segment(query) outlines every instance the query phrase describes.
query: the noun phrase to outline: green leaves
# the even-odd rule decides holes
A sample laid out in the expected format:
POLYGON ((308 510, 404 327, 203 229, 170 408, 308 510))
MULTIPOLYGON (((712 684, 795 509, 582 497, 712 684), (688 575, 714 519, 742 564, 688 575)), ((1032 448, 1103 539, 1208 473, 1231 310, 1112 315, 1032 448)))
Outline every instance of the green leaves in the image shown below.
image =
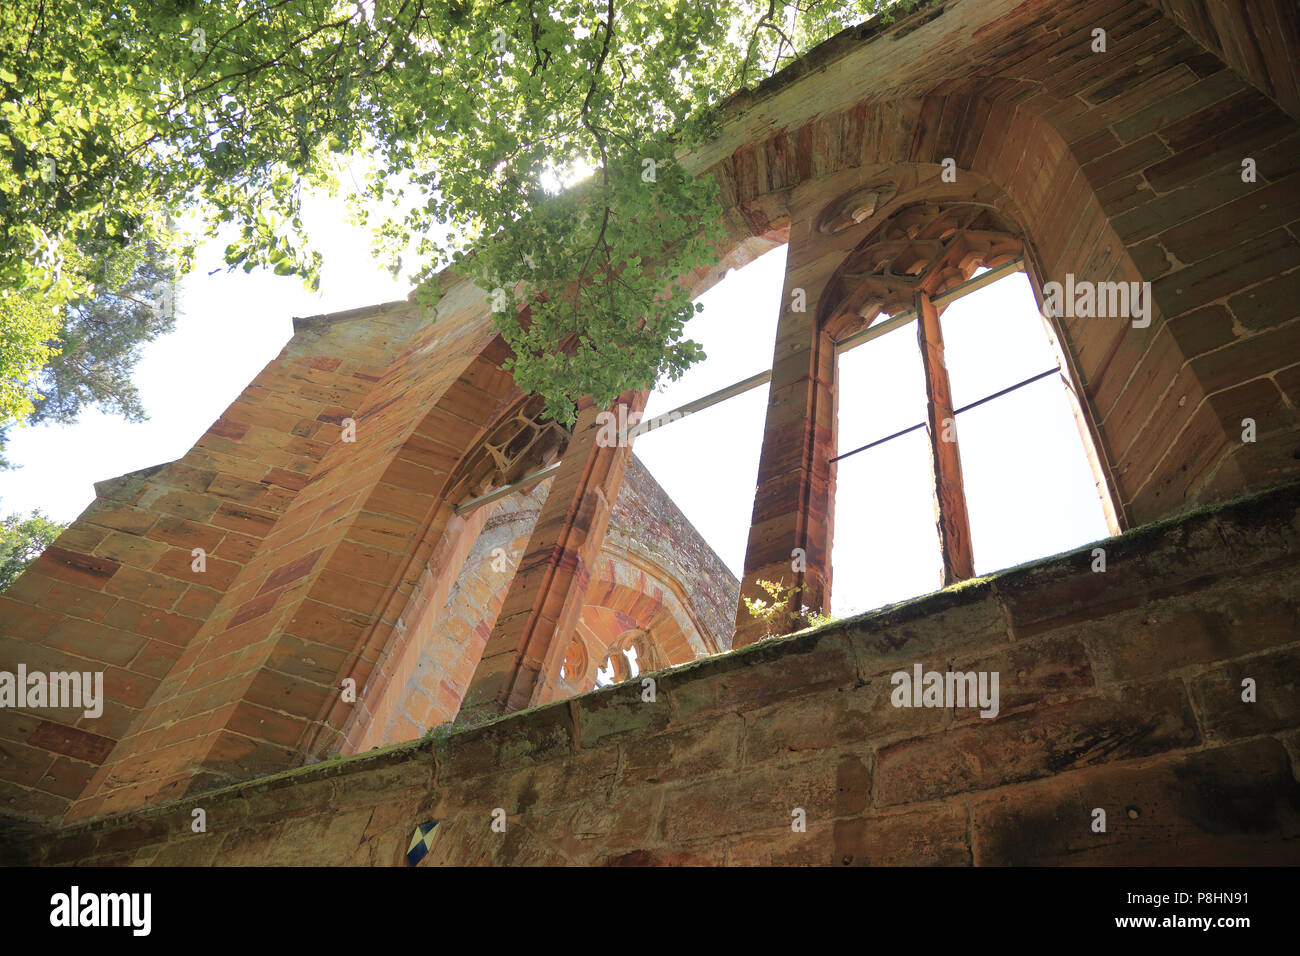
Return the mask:
POLYGON ((48 519, 39 509, 25 515, 13 514, 0 519, 0 592, 4 591, 41 552, 58 537, 67 526, 48 519))
MULTIPOLYGON (((554 416, 569 420, 575 400, 588 393, 598 402, 682 373, 700 354, 681 334, 693 308, 678 281, 694 268, 712 263, 719 229, 713 182, 686 176, 676 158, 717 131, 719 101, 793 54, 787 43, 815 42, 884 5, 882 0, 837 0, 803 11, 786 2, 719 0, 553 0, 547 3, 500 3, 493 0, 374 0, 245 0, 237 4, 159 4, 154 0, 48 0, 7 10, 0 22, 0 293, 38 284, 63 305, 88 291, 76 268, 55 278, 55 258, 37 253, 52 239, 65 259, 90 237, 124 237, 158 224, 163 205, 203 215, 207 235, 229 222, 241 233, 225 254, 230 267, 265 268, 318 285, 320 263, 300 222, 301 187, 336 188, 345 157, 367 161, 374 171, 357 194, 390 268, 405 263, 421 284, 454 261, 510 300, 496 322, 516 353, 514 371, 521 387, 543 393, 554 416), (641 175, 653 159, 653 180, 641 175)), ((180 237, 173 251, 184 260, 197 237, 180 237)))

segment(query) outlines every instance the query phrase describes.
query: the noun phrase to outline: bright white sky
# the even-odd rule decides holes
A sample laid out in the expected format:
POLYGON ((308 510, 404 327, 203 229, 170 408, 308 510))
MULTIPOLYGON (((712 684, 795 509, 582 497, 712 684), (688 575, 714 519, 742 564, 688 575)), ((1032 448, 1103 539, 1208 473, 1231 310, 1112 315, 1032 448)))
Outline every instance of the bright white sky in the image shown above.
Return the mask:
MULTIPOLYGON (((1059 378, 1050 377, 957 416, 957 428, 978 574, 984 574, 1109 536, 1081 440, 1059 378)), ((833 614, 843 617, 937 589, 941 579, 926 431, 920 429, 838 463, 833 562, 833 614)), ((742 572, 768 392, 765 386, 636 439, 635 452, 737 576, 742 572)), ((955 406, 964 406, 1057 365, 1026 276, 1017 272, 950 305, 941 318, 955 406)), ((687 328, 709 356, 678 382, 655 391, 646 416, 657 415, 771 366, 786 250, 782 246, 729 277, 700 298, 706 307, 687 328)), ((847 452, 925 419, 925 392, 914 323, 844 353, 840 361, 839 452, 847 452)))
MULTIPOLYGON (((77 425, 11 429, 8 456, 22 468, 0 474, 0 513, 25 512, 37 507, 61 522, 75 518, 94 499, 93 482, 181 457, 291 336, 291 319, 404 298, 410 287, 373 264, 366 232, 347 225, 343 200, 315 199, 308 203, 303 218, 325 260, 319 293, 308 293, 299 280, 262 271, 225 273, 221 260, 222 236, 202 248, 196 270, 182 282, 176 332, 146 347, 135 378, 150 420, 135 425, 91 411, 77 425)), ((978 574, 985 573, 1108 536, 1083 449, 1058 379, 1049 378, 957 417, 978 574)), ((940 581, 925 432, 917 431, 839 463, 834 544, 834 614, 842 616, 934 590, 940 581)), ((635 452, 733 572, 741 575, 768 390, 763 387, 636 439, 635 452)), ((709 357, 677 382, 655 391, 646 416, 656 415, 770 367, 786 250, 779 248, 730 276, 701 298, 706 308, 688 326, 688 334, 702 344, 709 357)), ((1017 273, 951 306, 942 318, 956 405, 961 406, 1055 365, 1025 277, 1017 273)), ((924 419, 924 397, 914 324, 870 342, 841 358, 840 451, 847 451, 924 419)))

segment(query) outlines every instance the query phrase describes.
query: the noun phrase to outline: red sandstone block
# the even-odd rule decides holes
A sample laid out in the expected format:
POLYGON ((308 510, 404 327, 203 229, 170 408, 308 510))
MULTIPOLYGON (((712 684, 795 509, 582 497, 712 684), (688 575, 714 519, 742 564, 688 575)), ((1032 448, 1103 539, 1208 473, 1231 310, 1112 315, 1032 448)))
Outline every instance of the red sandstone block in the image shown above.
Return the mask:
POLYGON ((322 602, 327 602, 334 606, 369 616, 377 615, 387 601, 389 594, 386 588, 337 573, 329 567, 320 573, 311 591, 312 598, 322 602))
POLYGON ((1198 376, 1206 393, 1212 393, 1267 374, 1287 365, 1294 356, 1300 354, 1300 323, 1292 322, 1248 338, 1240 340, 1224 348, 1196 359, 1191 364, 1191 368, 1198 376))
POLYGON ((227 532, 222 529, 215 528, 210 525, 171 516, 162 516, 152 530, 150 537, 186 550, 201 548, 210 553, 216 549, 227 532))
MULTIPOLYGON (((237 627, 255 619, 260 618, 276 609, 287 592, 277 590, 271 592, 261 593, 256 597, 238 605, 226 625, 226 629, 237 627)), ((288 592, 288 598, 292 600, 293 594, 288 592)))
POLYGON ((1177 343, 1184 357, 1190 359, 1234 341, 1233 316, 1222 304, 1216 304, 1203 309, 1177 316, 1167 322, 1167 327, 1177 343))
POLYGON ((103 763, 115 743, 113 740, 82 730, 58 724, 48 720, 42 720, 28 741, 29 745, 48 751, 65 755, 97 765, 103 763))
POLYGON ((54 758, 49 768, 41 778, 38 785, 41 790, 67 799, 73 799, 81 794, 96 771, 96 765, 62 756, 54 758))
POLYGON ((303 383, 296 388, 296 392, 299 398, 321 406, 330 406, 355 407, 365 397, 367 390, 359 388, 347 388, 308 383, 303 383))
POLYGON ((612 741, 659 732, 668 726, 669 719, 669 706, 665 696, 657 694, 654 702, 643 701, 643 691, 640 681, 629 681, 597 693, 576 698, 571 705, 576 711, 578 745, 585 749, 608 745, 612 741))
MULTIPOLYGON (((94 671, 99 669, 100 662, 22 637, 0 636, 0 670, 15 671, 19 664, 24 664, 29 672, 38 671, 65 670, 94 671)), ((6 711, 0 708, 0 716, 6 711)))
POLYGON ((799 760, 842 744, 879 743, 936 732, 944 725, 947 714, 938 709, 893 708, 890 704, 891 685, 887 675, 880 675, 865 684, 848 690, 840 689, 747 710, 748 724, 745 735, 744 757, 746 764, 799 760))
POLYGON ((260 482, 228 475, 217 475, 210 484, 208 492, 221 498, 255 506, 264 507, 267 499, 267 487, 260 482))
MULTIPOLYGON (((465 696, 465 692, 453 682, 442 680, 439 684, 434 700, 437 712, 442 715, 446 715, 444 719, 452 719, 456 715, 465 696)), ((433 726, 428 718, 424 722, 424 727, 433 726)))
MULTIPOLYGON (((1017 711, 1060 703, 1066 700, 1094 694, 1097 684, 1085 642, 1068 633, 1026 640, 991 655, 954 656, 951 668, 954 672, 999 673, 999 713, 1008 715, 1017 711)), ((979 715, 979 708, 953 709, 953 724, 981 725, 989 721, 979 715)))
POLYGON ((95 552, 96 556, 115 561, 122 565, 146 569, 152 567, 159 558, 169 550, 168 544, 114 531, 98 545, 95 552))
POLYGON ((1296 365, 1276 373, 1272 377, 1280 389, 1287 397, 1293 407, 1300 407, 1300 365, 1296 365))
POLYGON ((449 786, 505 766, 525 767, 571 754, 573 736, 567 707, 560 705, 530 711, 530 720, 508 720, 458 733, 449 741, 447 752, 440 765, 438 780, 440 786, 449 786))
MULTIPOLYGON (((256 673, 242 699, 246 702, 304 720, 314 720, 324 707, 341 694, 338 688, 319 685, 294 676, 274 671, 264 667, 256 673)), ((358 697, 365 681, 358 680, 358 697)))
POLYGON ((53 582, 46 592, 44 604, 51 609, 55 609, 65 616, 79 618, 90 621, 102 620, 107 613, 117 602, 118 597, 64 582, 53 582))
POLYGON ((275 523, 276 515, 270 512, 223 502, 212 517, 210 522, 215 526, 255 536, 263 537, 275 523))
POLYGON ((29 568, 10 584, 4 591, 4 597, 13 602, 34 605, 42 604, 44 597, 53 583, 53 579, 37 570, 29 568))
POLYGON ((1190 686, 1193 701, 1206 729, 1207 741, 1212 744, 1300 727, 1300 650, 1290 648, 1221 665, 1196 678, 1190 686), (1246 681, 1254 682, 1248 689, 1246 681), (1254 697, 1252 702, 1242 697, 1254 697))
MULTIPOLYGON (((1239 177, 1224 176, 1207 178, 1176 190, 1153 197, 1146 203, 1115 215, 1112 222, 1115 233, 1126 243, 1137 242, 1159 234, 1172 226, 1186 221, 1241 196, 1242 185, 1239 177)), ((1168 315, 1178 311, 1162 304, 1163 311, 1168 315)))
POLYGON ((441 403, 431 410, 417 429, 417 434, 437 442, 463 448, 473 442, 480 426, 477 422, 482 420, 471 421, 448 410, 450 403, 441 403))
POLYGON ((88 509, 82 520, 107 528, 135 535, 145 535, 158 519, 158 515, 153 511, 111 501, 98 501, 88 509))
POLYGON ((256 740, 265 741, 287 747, 295 747, 310 725, 308 721, 258 706, 246 700, 234 706, 227 727, 232 731, 256 740))
POLYGON ((208 433, 200 436, 191 451, 200 467, 217 467, 211 456, 215 453, 224 456, 236 456, 240 454, 243 447, 241 442, 208 433))
MULTIPOLYGON (((1178 372, 1183 360, 1183 356, 1174 337, 1163 326, 1157 329, 1153 326, 1152 331, 1122 327, 1112 346, 1113 352, 1103 363, 1088 386, 1094 397, 1094 408, 1104 422, 1117 408, 1124 408, 1117 417, 1121 420, 1145 420, 1178 372), (1145 403, 1145 412, 1130 410, 1133 403, 1145 403)), ((1108 436, 1118 440, 1124 432, 1108 432, 1108 436)))
MULTIPOLYGON (((285 488, 295 492, 300 490, 306 485, 308 478, 305 474, 277 467, 270 469, 262 480, 264 483, 285 488)), ((310 467, 310 462, 302 462, 303 467, 310 467)))
POLYGON ((262 548, 262 538, 230 530, 212 552, 221 558, 239 565, 247 563, 262 548))
MULTIPOLYGON (((1208 258, 1223 255, 1240 243, 1300 218, 1300 179, 1293 176, 1284 181, 1267 185, 1241 185, 1238 196, 1211 211, 1160 233, 1161 243, 1184 263, 1196 263, 1208 258)), ((1227 175, 1236 177, 1237 169, 1227 175)))
POLYGON ((342 359, 330 356, 313 356, 305 360, 305 363, 309 368, 329 372, 337 370, 342 363, 342 359))
MULTIPOLYGON (((739 715, 723 715, 717 719, 693 724, 673 732, 629 736, 622 744, 623 759, 619 777, 620 786, 639 786, 693 778, 738 766, 745 723, 739 715)), ((590 746, 584 738, 583 746, 590 746)), ((656 706, 646 703, 647 708, 656 706)))
POLYGON ((208 430, 208 434, 237 441, 243 437, 247 429, 245 425, 238 424, 220 417, 208 430))
POLYGON ((1240 176, 1243 157, 1258 158, 1261 152, 1276 143, 1294 129, 1294 123, 1277 109, 1269 109, 1261 112, 1242 112, 1194 146, 1180 150, 1168 159, 1154 165, 1143 172, 1146 178, 1157 191, 1165 192, 1208 176, 1240 176))
POLYGON ((821 824, 841 817, 858 815, 869 805, 872 785, 869 755, 849 749, 825 752, 813 759, 783 764, 767 764, 693 782, 668 790, 664 797, 662 826, 665 839, 673 844, 686 840, 780 828, 791 829, 795 809, 802 809, 808 826, 821 824))
POLYGON ((163 495, 152 502, 151 507, 170 515, 197 521, 207 521, 214 513, 219 505, 218 501, 205 495, 182 491, 174 491, 163 495))
POLYGON ((843 633, 821 633, 765 643, 741 653, 710 661, 691 671, 687 681, 666 673, 659 682, 658 696, 671 695, 679 720, 710 712, 733 712, 740 707, 752 706, 757 701, 774 702, 841 686, 853 686, 857 681, 857 666, 852 648, 843 633))
MULTIPOLYGON (((1300 316, 1300 269, 1296 269, 1284 275, 1272 278, 1230 299, 1228 305, 1234 315, 1243 325, 1252 330, 1267 329, 1300 316)), ((1278 365, 1285 365, 1291 356, 1279 356, 1278 365)))
POLYGON ((148 641, 139 651, 129 664, 131 670, 147 676, 162 678, 171 672, 182 654, 181 648, 161 641, 148 641))
MULTIPOLYGON (((132 710, 142 709, 148 702, 160 683, 160 678, 139 673, 134 659, 129 670, 115 667, 107 668, 104 672, 104 691, 106 702, 106 712, 109 706, 128 708, 132 710)), ((78 721, 79 726, 94 731, 100 730, 100 719, 83 716, 78 721)))
POLYGON ((1201 80, 1182 71, 1170 70, 1141 87, 1133 97, 1116 98, 1107 105, 1112 118, 1107 119, 1122 142, 1129 142, 1153 131, 1162 131, 1206 106, 1220 101, 1243 90, 1244 81, 1231 70, 1222 70, 1201 80))
POLYGON ((146 642, 144 638, 130 631, 115 629, 110 622, 94 623, 72 618, 65 618, 51 629, 43 642, 48 646, 86 659, 124 666, 130 662, 146 642))
POLYGON ((324 604, 313 598, 307 598, 297 607, 286 626, 286 631, 310 642, 323 644, 340 650, 351 651, 369 626, 373 618, 344 608, 324 604))
POLYGON ((1083 166, 1083 171, 1095 189, 1106 185, 1126 176, 1140 171, 1171 155, 1170 151, 1160 139, 1153 135, 1148 135, 1083 166))
POLYGON ((40 573, 52 578, 89 588, 98 588, 116 573, 121 565, 118 561, 68 551, 55 545, 49 545, 31 566, 39 569, 40 573))
POLYGON ((126 598, 145 604, 165 609, 170 608, 185 591, 187 587, 186 583, 161 574, 124 566, 104 588, 105 594, 126 598))
POLYGON ((184 582, 204 585, 216 589, 224 590, 233 582, 240 569, 236 564, 218 559, 210 555, 204 557, 203 571, 194 570, 195 557, 191 551, 174 548, 167 551, 154 565, 153 571, 171 578, 184 582))
MULTIPOLYGON (((1114 180, 1096 189, 1096 199, 1109 215, 1116 215, 1124 210, 1150 201, 1155 195, 1144 178, 1139 175, 1132 175, 1114 180)), ((1145 246, 1130 247, 1129 252, 1145 277, 1150 279, 1168 270, 1169 264, 1163 253, 1142 258, 1141 253, 1145 246), (1152 272, 1146 271, 1150 265, 1152 272)))
POLYGON ((160 474, 158 483, 170 488, 190 493, 202 494, 217 475, 216 471, 196 467, 185 459, 168 464, 160 474))
POLYGON ((216 607, 220 599, 220 593, 209 588, 193 585, 186 589, 182 596, 171 608, 174 612, 184 616, 204 620, 208 619, 216 607))
POLYGON ((330 406, 321 410, 316 416, 317 421, 328 424, 339 425, 347 418, 355 418, 357 412, 350 408, 346 408, 341 406, 330 406))
POLYGON ((41 779, 54 761, 54 757, 47 749, 40 746, 31 746, 24 742, 7 739, 0 749, 5 758, 5 780, 26 787, 41 788, 41 779))
POLYGON ((1264 739, 1230 747, 1174 756, 1155 762, 1110 765, 975 797, 972 802, 974 855, 976 865, 1030 865, 1068 861, 1083 865, 1158 865, 1177 866, 1286 864, 1294 862, 1296 841, 1300 833, 1300 791, 1283 748, 1276 740, 1264 739), (1106 812, 1106 833, 1093 832, 1094 809, 1106 812))
POLYGON ((203 622, 122 599, 105 617, 104 623, 114 627, 119 627, 132 633, 155 638, 177 646, 184 646, 198 630, 203 622))
POLYGON ((891 673, 901 666, 943 660, 958 652, 991 651, 1010 642, 1011 634, 1000 597, 989 584, 968 584, 957 590, 946 590, 874 615, 848 628, 845 633, 856 658, 857 666, 862 678, 891 673))
POLYGON ((266 473, 266 466, 253 456, 264 451, 273 450, 250 441, 248 449, 240 449, 235 453, 215 448, 204 448, 201 453, 197 452, 192 453, 196 466, 245 479, 258 480, 266 473))
POLYGON ((391 586, 408 562, 406 551, 394 553, 346 539, 339 544, 330 557, 329 566, 332 571, 383 586, 391 586))
POLYGON ((1125 687, 1115 698, 1089 698, 956 727, 950 731, 881 748, 877 757, 875 802, 882 807, 936 799, 971 790, 1003 786, 1105 762, 1142 757, 1197 745, 1200 735, 1181 681, 1125 687))
POLYGON ((402 489, 383 483, 375 485, 366 503, 366 510, 387 513, 395 517, 423 523, 436 501, 431 489, 423 493, 402 489))
POLYGON ((316 565, 324 552, 324 548, 319 548, 277 568, 268 575, 258 592, 258 595, 283 587, 308 575, 316 565))
POLYGON ((1161 379, 1161 369, 1180 359, 1177 343, 1164 335, 1157 337, 1154 350, 1145 357, 1131 386, 1123 392, 1103 422, 1103 433, 1111 448, 1116 469, 1122 481, 1134 489, 1149 475, 1158 461, 1165 455, 1172 440, 1193 416, 1205 396, 1205 392, 1194 372, 1184 365, 1172 379, 1161 379))
POLYGON ((290 634, 281 634, 267 660, 267 665, 277 671, 317 684, 336 687, 340 682, 342 670, 350 655, 346 652, 318 642, 303 639, 290 634))
POLYGON ((184 684, 182 692, 192 692, 208 687, 222 680, 242 673, 246 673, 248 669, 237 666, 236 662, 244 646, 238 646, 234 649, 215 647, 210 642, 205 648, 205 652, 185 674, 184 684))
MULTIPOLYGON (((1257 116, 1274 112, 1276 108, 1265 94, 1243 82, 1241 89, 1210 104, 1161 129, 1160 134, 1175 152, 1212 149, 1224 132, 1239 124, 1243 117, 1257 116)), ((1238 141, 1246 137, 1239 135, 1238 141)))
POLYGON ((1296 424, 1295 414, 1285 403, 1280 391, 1271 379, 1257 379, 1239 386, 1216 393, 1208 401, 1218 418, 1220 426, 1229 439, 1236 437, 1240 439, 1244 430, 1243 422, 1248 419, 1254 422, 1257 436, 1292 429, 1296 424))
POLYGON ((833 848, 829 864, 848 866, 963 866, 972 864, 967 815, 964 807, 950 804, 936 804, 900 813, 873 814, 857 819, 836 821, 833 828, 833 848))

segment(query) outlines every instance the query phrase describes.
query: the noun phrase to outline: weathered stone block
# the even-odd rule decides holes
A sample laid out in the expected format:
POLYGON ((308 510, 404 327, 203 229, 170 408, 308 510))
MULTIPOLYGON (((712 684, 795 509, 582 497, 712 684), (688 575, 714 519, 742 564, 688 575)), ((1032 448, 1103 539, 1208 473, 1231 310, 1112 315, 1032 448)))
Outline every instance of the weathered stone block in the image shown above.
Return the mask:
POLYGON ((1190 681, 1192 700, 1206 730, 1207 741, 1214 743, 1300 727, 1300 649, 1294 647, 1221 665, 1190 681), (1253 682, 1254 702, 1243 701, 1246 690, 1242 683, 1248 679, 1253 682))
POLYGON ((1199 743, 1199 733, 1186 694, 1180 682, 1168 681, 1125 687, 1116 696, 1089 698, 960 726, 945 732, 884 747, 877 758, 875 804, 882 807, 917 802, 1034 779, 1104 762, 1142 757, 1199 743))
POLYGON ((1292 773, 1286 752, 1276 740, 1264 739, 1234 746, 1165 758, 1154 762, 1109 765, 976 797, 972 803, 975 862, 979 865, 1020 865, 1051 864, 1164 866, 1294 864, 1300 859, 1300 787, 1292 773), (1105 810, 1106 833, 1093 832, 1094 809, 1105 810))

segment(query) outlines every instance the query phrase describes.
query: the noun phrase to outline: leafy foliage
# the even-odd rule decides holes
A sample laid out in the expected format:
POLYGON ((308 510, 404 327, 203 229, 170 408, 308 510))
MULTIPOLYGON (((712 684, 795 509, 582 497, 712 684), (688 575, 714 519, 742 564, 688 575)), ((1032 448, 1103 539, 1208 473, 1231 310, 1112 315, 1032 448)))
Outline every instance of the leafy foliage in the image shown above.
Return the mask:
POLYGON ((818 610, 812 610, 805 604, 797 614, 792 614, 791 604, 795 594, 795 589, 776 582, 760 579, 755 583, 768 595, 768 599, 742 597, 743 604, 750 615, 763 623, 766 637, 777 636, 776 629, 789 624, 790 632, 807 627, 820 627, 837 619, 818 610))
POLYGON ((34 412, 33 398, 35 383, 41 371, 55 354, 54 340, 60 324, 59 315, 36 294, 17 294, 0 302, 0 424, 25 419, 34 412))
POLYGON ((62 303, 33 286, 0 299, 0 331, 22 330, 23 334, 5 335, 0 351, 0 471, 13 467, 3 456, 4 445, 15 422, 71 424, 89 404, 138 422, 146 417, 132 378, 141 345, 173 329, 176 304, 175 271, 161 242, 146 239, 128 245, 114 240, 88 241, 87 246, 73 251, 64 265, 92 282, 90 294, 62 303))
POLYGON ((173 329, 177 304, 173 270, 156 242, 148 241, 121 248, 109 243, 76 252, 80 271, 96 276, 95 293, 68 305, 61 330, 55 338, 56 354, 51 357, 37 380, 38 400, 29 422, 73 423, 85 406, 92 405, 135 422, 146 417, 131 377, 142 345, 173 329))
MULTIPOLYGON (((573 399, 587 393, 603 405, 624 390, 678 375, 702 353, 681 334, 693 309, 677 280, 715 257, 717 208, 712 184, 684 174, 679 158, 715 131, 721 99, 847 25, 890 5, 888 0, 659 0, 243 0, 218 4, 181 0, 28 0, 0 9, 0 157, 0 285, 4 297, 32 287, 53 304, 91 297, 92 277, 66 264, 74 252, 108 240, 136 242, 171 211, 197 212, 206 236, 231 223, 238 231, 225 256, 230 267, 265 267, 318 284, 320 263, 300 218, 304 186, 335 190, 348 155, 364 155, 370 167, 356 196, 358 221, 373 222, 377 248, 396 274, 406 264, 432 303, 440 270, 453 260, 481 284, 516 355, 519 384, 546 395, 551 413, 571 420, 573 399), (590 173, 590 181, 549 202, 563 184, 590 173)), ((21 358, 6 359, 30 375, 48 327, 32 316, 15 333, 21 358)), ((180 265, 188 269, 201 234, 190 233, 172 244, 180 265)))
POLYGON ((52 521, 43 515, 39 509, 26 516, 15 514, 0 519, 0 592, 4 591, 43 550, 56 539, 66 526, 52 521))

